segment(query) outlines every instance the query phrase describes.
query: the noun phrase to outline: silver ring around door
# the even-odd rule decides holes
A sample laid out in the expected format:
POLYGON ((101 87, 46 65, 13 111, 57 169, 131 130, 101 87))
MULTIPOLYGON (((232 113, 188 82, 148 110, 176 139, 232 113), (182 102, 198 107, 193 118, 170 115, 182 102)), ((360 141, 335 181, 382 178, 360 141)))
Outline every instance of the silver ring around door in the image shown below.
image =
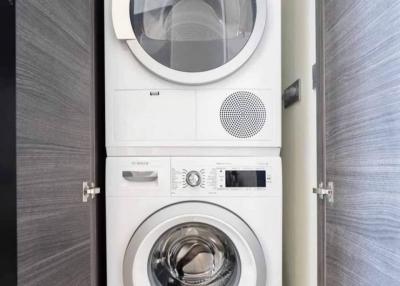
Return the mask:
POLYGON ((127 247, 123 264, 123 276, 124 286, 148 286, 181 285, 213 286, 217 285, 232 286, 265 286, 267 271, 263 249, 255 234, 242 219, 230 211, 220 206, 210 203, 189 201, 170 205, 156 212, 145 220, 134 233, 127 247), (165 284, 166 279, 174 284, 165 284), (162 258, 163 253, 167 254, 162 258))
POLYGON ((251 56, 258 46, 266 29, 268 13, 268 0, 231 0, 227 1, 211 0, 182 0, 160 1, 138 0, 113 0, 113 22, 118 40, 125 40, 133 53, 140 62, 154 73, 168 80, 185 84, 202 84, 215 81, 225 77, 239 69, 251 56))

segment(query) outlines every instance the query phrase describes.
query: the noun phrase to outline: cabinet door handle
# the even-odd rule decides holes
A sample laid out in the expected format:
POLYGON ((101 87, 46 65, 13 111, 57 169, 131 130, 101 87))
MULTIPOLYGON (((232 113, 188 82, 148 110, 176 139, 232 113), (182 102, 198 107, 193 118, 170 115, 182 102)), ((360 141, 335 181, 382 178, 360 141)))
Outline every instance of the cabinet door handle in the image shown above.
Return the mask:
POLYGON ((123 171, 122 174, 123 178, 128 181, 135 182, 153 182, 157 180, 158 178, 158 173, 155 171, 123 171))

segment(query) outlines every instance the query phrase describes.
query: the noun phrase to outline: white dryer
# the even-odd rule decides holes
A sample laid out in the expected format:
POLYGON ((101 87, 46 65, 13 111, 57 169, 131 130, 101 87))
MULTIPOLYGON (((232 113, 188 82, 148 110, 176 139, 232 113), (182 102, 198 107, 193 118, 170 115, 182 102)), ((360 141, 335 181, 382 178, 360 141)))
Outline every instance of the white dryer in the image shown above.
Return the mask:
POLYGON ((282 215, 281 164, 279 157, 271 158, 137 158, 107 158, 107 273, 109 286, 163 286, 167 285, 228 286, 281 286, 282 215))
POLYGON ((281 87, 281 1, 277 0, 105 0, 106 139, 108 156, 140 155, 139 147, 280 147, 281 87))
POLYGON ((105 34, 107 74, 115 88, 158 88, 174 86, 165 81, 159 81, 159 77, 182 84, 203 84, 217 81, 237 71, 246 63, 246 67, 230 80, 215 86, 234 87, 273 88, 279 83, 280 73, 280 53, 281 1, 275 0, 105 0, 105 34), (241 83, 233 84, 240 78, 241 83))

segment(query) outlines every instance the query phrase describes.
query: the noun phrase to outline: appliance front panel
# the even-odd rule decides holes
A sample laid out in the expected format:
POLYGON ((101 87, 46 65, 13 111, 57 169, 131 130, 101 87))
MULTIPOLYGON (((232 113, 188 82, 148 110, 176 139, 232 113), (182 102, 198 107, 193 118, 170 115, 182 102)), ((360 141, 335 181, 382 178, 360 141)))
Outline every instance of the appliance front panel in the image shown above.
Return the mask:
POLYGON ((277 157, 259 157, 255 158, 245 157, 194 157, 158 158, 154 157, 150 158, 127 157, 121 158, 109 158, 107 160, 107 197, 131 196, 136 197, 196 197, 278 197, 282 195, 281 190, 282 186, 281 177, 281 159, 277 157))
POLYGON ((280 98, 275 96, 270 90, 234 90, 218 89, 214 90, 139 90, 127 91, 123 90, 115 92, 113 97, 108 98, 106 109, 106 137, 107 147, 117 148, 130 147, 223 147, 227 146, 244 147, 279 148, 281 144, 280 98))
POLYGON ((192 115, 196 114, 196 99, 194 91, 173 90, 153 91, 148 91, 121 91, 116 93, 113 104, 112 117, 107 117, 112 121, 111 134, 107 134, 112 140, 118 144, 131 146, 144 144, 141 142, 154 142, 151 144, 145 146, 163 145, 163 141, 184 141, 195 140, 196 136, 196 118, 192 115))
MULTIPOLYGON (((141 197, 124 196, 118 197, 108 197, 106 201, 107 209, 107 251, 108 285, 113 286, 119 286, 123 285, 123 267, 124 257, 126 253, 127 247, 134 233, 144 221, 157 211, 173 204, 186 202, 194 200, 218 205, 234 213, 249 225, 258 239, 262 247, 268 271, 267 282, 264 286, 282 286, 281 272, 282 230, 282 197, 210 197, 166 197, 161 195, 157 196, 153 196, 141 197)), ((144 280, 148 279, 148 274, 146 269, 144 272, 136 274, 144 280)), ((154 237, 154 243, 148 243, 147 248, 149 252, 157 239, 161 234, 154 237)), ((107 192, 113 187, 108 185, 107 192)), ((219 216, 220 221, 225 217, 219 216)), ((145 259, 143 263, 149 262, 145 259)), ((248 286, 248 284, 243 284, 243 286, 248 286)))
MULTIPOLYGON (((271 89, 280 98, 281 82, 281 16, 281 1, 269 0, 257 0, 258 6, 263 5, 265 9, 257 8, 257 20, 261 9, 265 12, 265 21, 258 29, 258 33, 255 26, 252 35, 260 34, 261 40, 251 42, 251 38, 238 55, 219 68, 203 72, 190 73, 171 69, 161 64, 154 59, 142 48, 133 31, 130 18, 130 0, 105 0, 105 62, 106 96, 114 96, 113 92, 120 90, 147 89, 177 89, 191 86, 183 85, 178 81, 209 82, 198 86, 199 88, 262 89, 271 89), (166 80, 159 76, 161 72, 168 76, 171 80, 166 80)), ((159 3, 165 3, 162 1, 152 1, 159 3)), ((236 1, 223 1, 227 3, 236 1)))

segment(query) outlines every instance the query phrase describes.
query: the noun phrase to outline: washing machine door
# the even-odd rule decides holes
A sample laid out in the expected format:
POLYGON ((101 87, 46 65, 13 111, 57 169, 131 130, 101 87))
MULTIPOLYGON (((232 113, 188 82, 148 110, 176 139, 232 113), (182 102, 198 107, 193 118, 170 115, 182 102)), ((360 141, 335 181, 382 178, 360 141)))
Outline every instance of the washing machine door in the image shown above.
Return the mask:
POLYGON ((117 37, 121 40, 126 40, 130 48, 139 61, 152 71, 160 76, 173 81, 188 84, 199 84, 214 81, 226 76, 238 69, 250 57, 257 47, 265 28, 267 15, 267 0, 112 0, 113 22, 117 37))
POLYGON ((148 218, 136 231, 130 241, 125 254, 123 269, 124 286, 187 286, 191 285, 202 286, 265 286, 267 273, 265 260, 262 248, 255 235, 246 223, 233 213, 217 205, 199 202, 186 202, 169 206, 157 212, 148 218))

